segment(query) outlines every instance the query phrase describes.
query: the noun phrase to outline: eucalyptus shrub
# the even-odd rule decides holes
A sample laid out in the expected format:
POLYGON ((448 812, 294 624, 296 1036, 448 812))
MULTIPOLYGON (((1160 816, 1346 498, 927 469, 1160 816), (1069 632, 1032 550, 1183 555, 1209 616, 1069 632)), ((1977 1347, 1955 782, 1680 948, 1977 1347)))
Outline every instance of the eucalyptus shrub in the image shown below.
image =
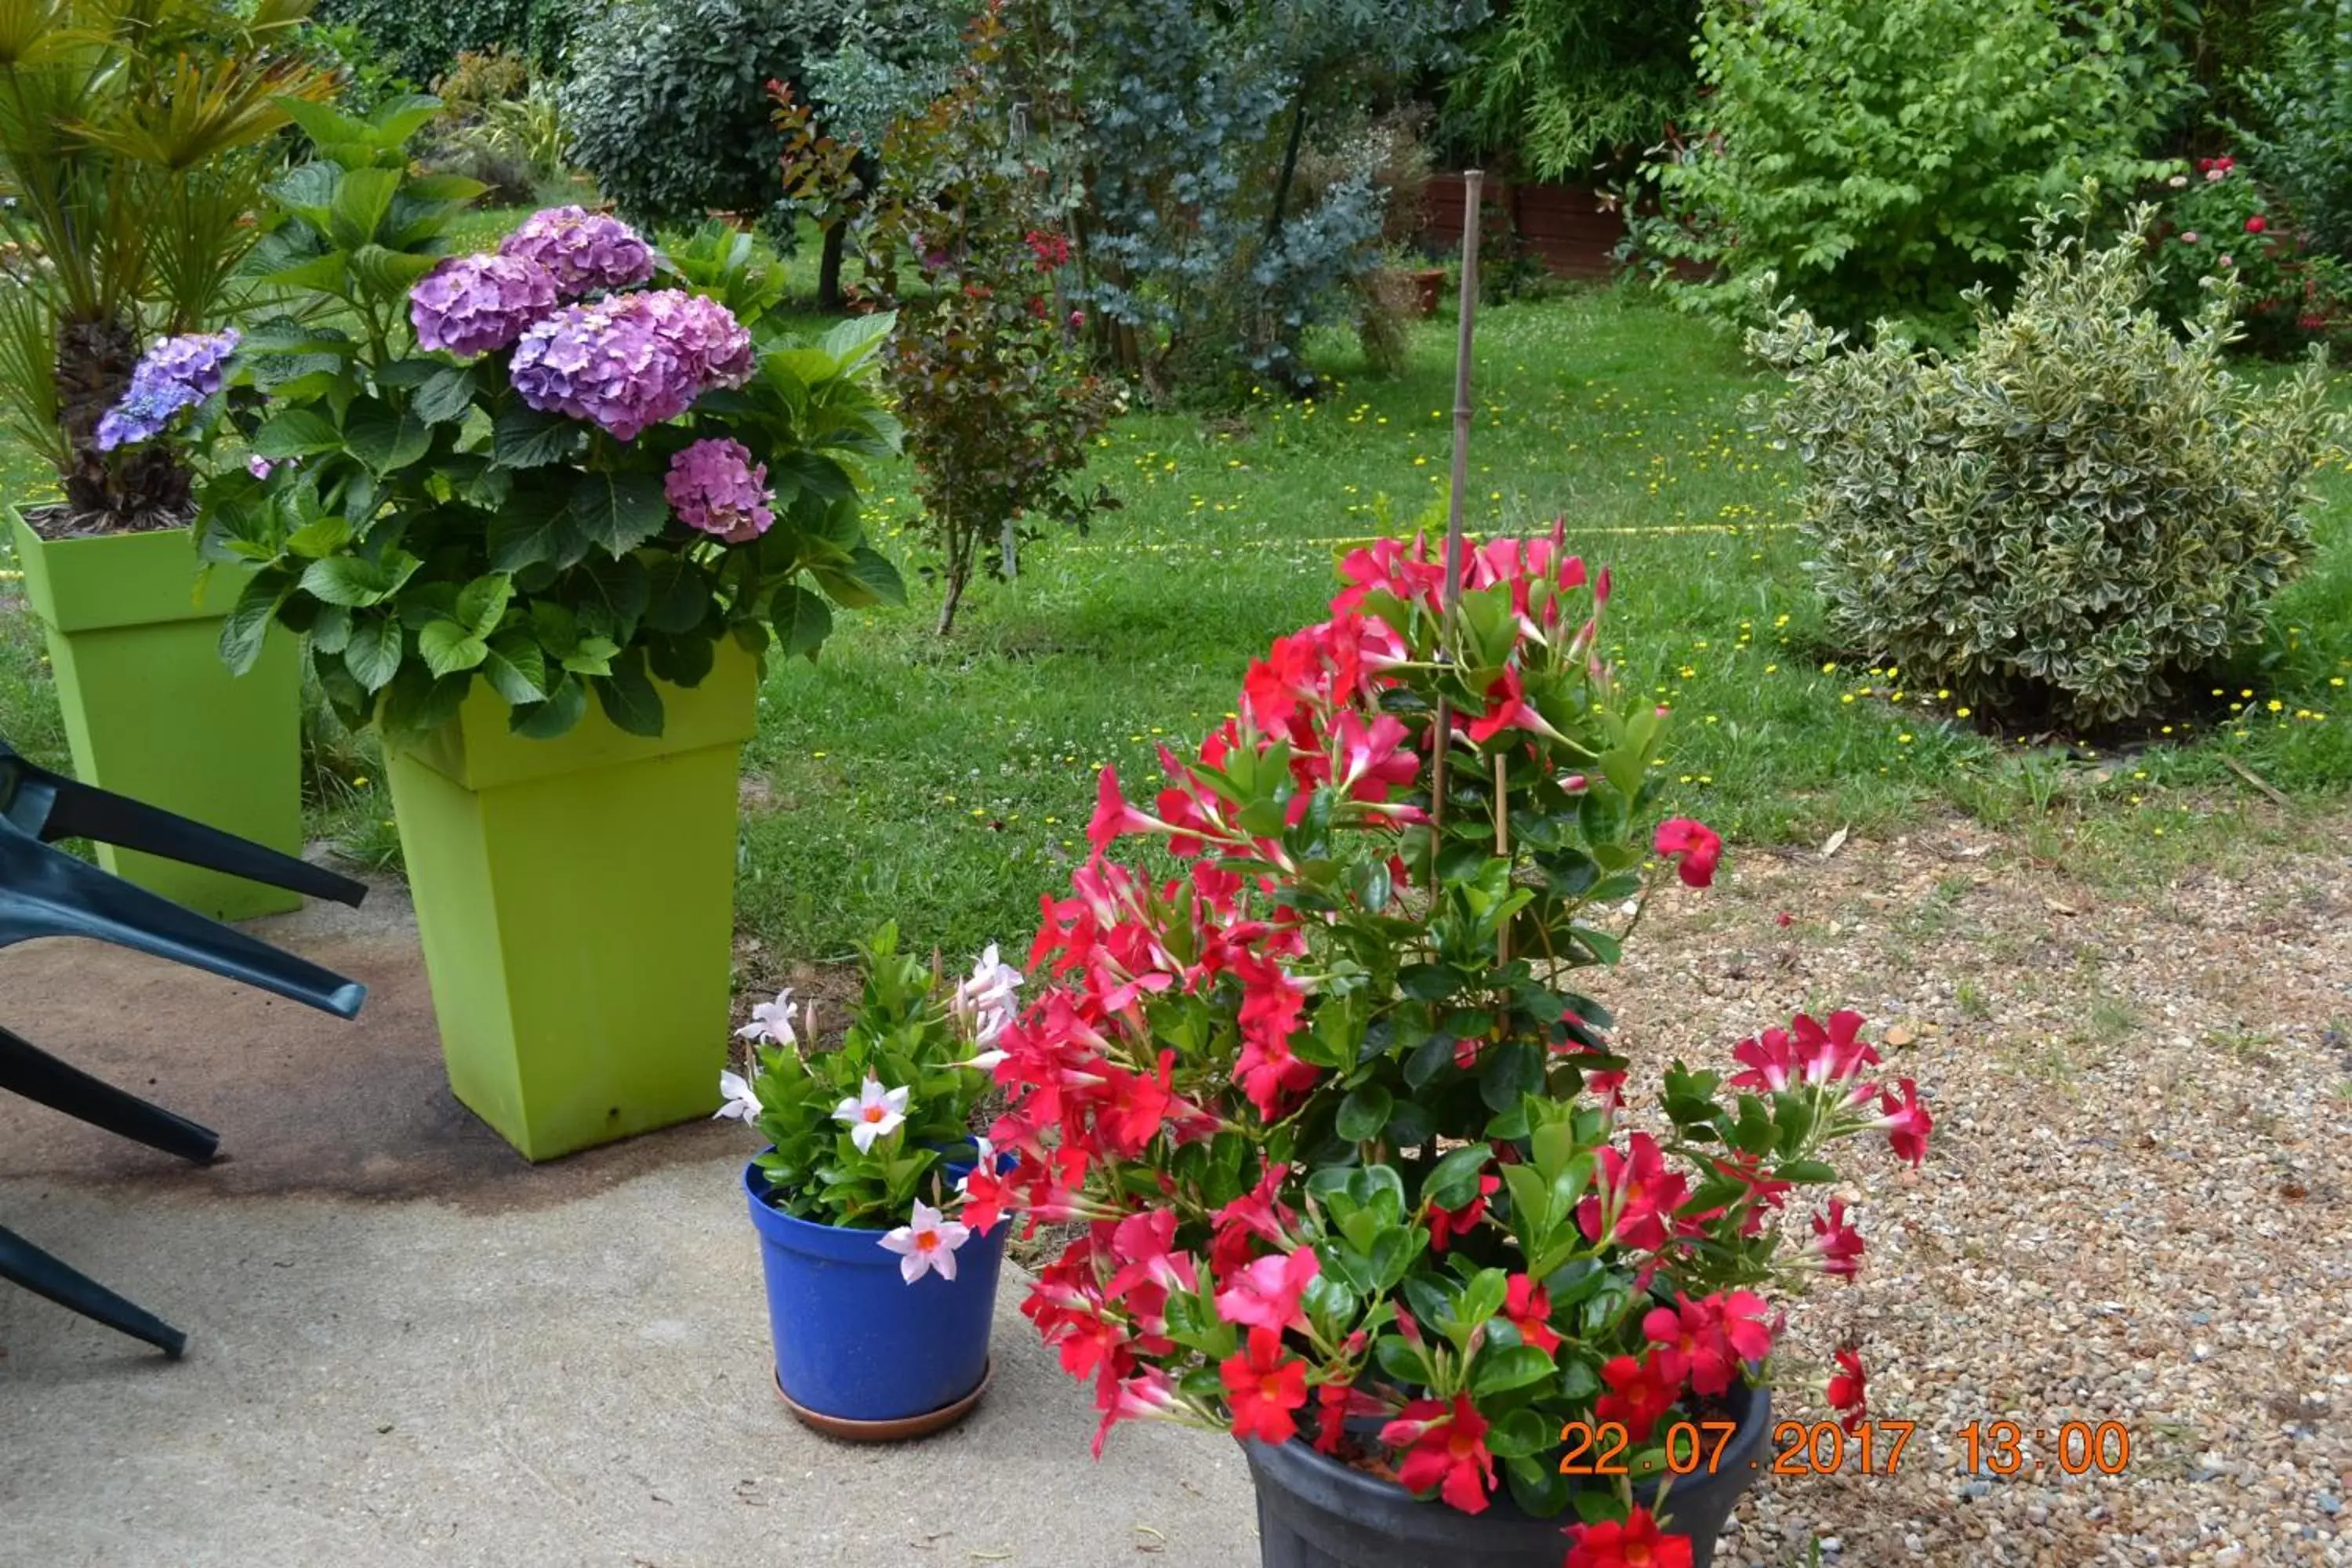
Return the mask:
POLYGON ((2235 281, 2219 277, 2183 340, 2148 306, 2146 237, 2156 215, 2141 206, 2114 244, 2097 249, 2043 214, 2012 306, 1998 311, 1980 287, 1969 295, 1978 340, 1964 354, 1920 353, 1893 331, 1860 349, 1790 304, 1748 339, 1751 351, 1786 373, 1790 391, 1768 410, 1763 426, 1798 452, 1811 472, 1804 513, 1831 633, 1857 652, 1892 661, 1912 687, 1948 687, 1958 700, 1990 713, 2089 726, 2131 718, 2172 695, 2179 679, 2259 638, 2265 602, 2311 555, 2309 474, 2336 429, 2318 362, 2267 388, 2238 379, 2223 367, 2235 314, 2235 281))
POLYGON ((1768 272, 1823 320, 1852 329, 1886 314, 1930 323, 1957 316, 1961 291, 1979 282, 2007 283, 2022 259, 2019 238, 2033 213, 2090 176, 2120 190, 2165 172, 2141 154, 2180 92, 2179 72, 2158 49, 2151 0, 1709 0, 1697 48, 1706 132, 1650 170, 1669 206, 1685 221, 1653 231, 1651 244, 1666 256, 1706 263, 1724 288, 1703 290, 1702 303, 1732 308, 1749 297, 1743 285, 1768 272))
POLYGON ((1070 38, 1092 170, 1083 237, 1087 297, 1103 340, 1121 365, 1154 389, 1250 378, 1304 384, 1297 344, 1309 324, 1353 312, 1358 279, 1378 265, 1384 207, 1372 159, 1306 189, 1297 177, 1302 147, 1342 153, 1368 100, 1419 67, 1445 58, 1452 37, 1485 16, 1478 0, 1284 0, 1228 10, 1176 0, 1104 0, 1070 38))

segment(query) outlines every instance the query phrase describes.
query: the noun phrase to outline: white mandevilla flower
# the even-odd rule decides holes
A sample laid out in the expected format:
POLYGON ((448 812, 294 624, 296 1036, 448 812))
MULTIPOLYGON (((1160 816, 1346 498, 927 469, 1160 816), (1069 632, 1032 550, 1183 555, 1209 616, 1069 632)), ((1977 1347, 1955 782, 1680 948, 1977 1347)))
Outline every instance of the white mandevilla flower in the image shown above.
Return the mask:
POLYGON ((880 1240, 879 1246, 899 1256, 902 1279, 910 1286, 929 1272, 936 1271, 942 1279, 952 1281, 956 1277, 955 1252, 971 1238, 969 1226, 944 1218, 942 1212, 917 1199, 913 1205, 911 1224, 890 1230, 880 1240))
POLYGON ((968 1185, 972 1173, 982 1171, 994 1172, 996 1158, 992 1142, 985 1135, 974 1134, 972 1141, 977 1150, 973 1171, 956 1180, 955 1190, 961 1194, 968 1196, 968 1185))
POLYGON ((971 1025, 976 1043, 987 1052, 1017 1012, 1016 992, 1025 981, 1021 972, 1001 962, 999 946, 992 942, 978 959, 970 976, 959 984, 951 1005, 955 1015, 971 1025))
POLYGON ((731 1070, 721 1070, 720 1086, 725 1101, 712 1119, 739 1118, 749 1124, 761 1114, 763 1108, 755 1092, 751 1079, 731 1070))
POLYGON ((790 1016, 791 987, 779 992, 774 1001, 755 1005, 750 1022, 736 1031, 736 1037, 749 1040, 766 1040, 782 1047, 793 1047, 798 1042, 790 1016))
POLYGON ((853 1142, 860 1153, 870 1152, 875 1142, 893 1132, 903 1123, 909 1096, 908 1087, 886 1089, 878 1079, 869 1075, 864 1080, 859 1097, 842 1100, 834 1113, 834 1118, 848 1126, 853 1142))

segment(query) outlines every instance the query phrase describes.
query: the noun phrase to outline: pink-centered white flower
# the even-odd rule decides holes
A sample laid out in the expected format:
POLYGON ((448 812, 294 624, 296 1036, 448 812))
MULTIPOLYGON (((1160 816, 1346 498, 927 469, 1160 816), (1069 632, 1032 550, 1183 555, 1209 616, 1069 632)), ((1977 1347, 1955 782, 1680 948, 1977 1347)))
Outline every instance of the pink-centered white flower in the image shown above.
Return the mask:
POLYGON ((735 1031, 738 1038, 771 1042, 778 1046, 790 1047, 798 1043, 791 1020, 790 1000, 793 991, 788 987, 778 993, 773 1002, 757 1004, 751 1013, 751 1021, 735 1031))
POLYGON ((970 1239, 971 1230, 965 1225, 946 1219, 940 1211, 917 1199, 913 1205, 911 1223, 888 1231, 880 1240, 880 1247, 899 1256, 902 1279, 910 1286, 929 1272, 936 1272, 944 1279, 951 1281, 956 1278, 955 1252, 970 1239))
POLYGON ((971 1026, 975 1042, 984 1053, 992 1052, 1003 1031, 1019 1011, 1015 993, 1025 982, 1021 971, 1001 962, 999 945, 991 942, 976 961, 971 975, 959 984, 951 1000, 952 1012, 971 1026))
POLYGON ((721 1070, 720 1088, 725 1101, 712 1119, 740 1119, 748 1123, 753 1121, 762 1113, 763 1108, 749 1078, 730 1070, 721 1070))
POLYGON ((849 1127, 851 1139, 859 1152, 868 1152, 878 1139, 887 1136, 903 1124, 910 1090, 906 1087, 886 1089, 879 1080, 870 1075, 864 1079, 859 1096, 841 1100, 833 1118, 849 1127))

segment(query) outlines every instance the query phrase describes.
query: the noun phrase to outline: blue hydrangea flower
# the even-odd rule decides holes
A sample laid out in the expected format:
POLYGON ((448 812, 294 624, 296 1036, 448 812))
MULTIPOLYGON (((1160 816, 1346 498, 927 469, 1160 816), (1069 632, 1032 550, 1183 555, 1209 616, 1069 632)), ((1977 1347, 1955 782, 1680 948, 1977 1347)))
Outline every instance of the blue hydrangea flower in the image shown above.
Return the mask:
POLYGON ((164 339, 152 345, 134 369, 130 387, 116 405, 101 417, 96 432, 97 446, 106 451, 155 438, 179 413, 218 393, 223 383, 225 363, 240 342, 240 333, 233 327, 217 333, 196 333, 164 339))

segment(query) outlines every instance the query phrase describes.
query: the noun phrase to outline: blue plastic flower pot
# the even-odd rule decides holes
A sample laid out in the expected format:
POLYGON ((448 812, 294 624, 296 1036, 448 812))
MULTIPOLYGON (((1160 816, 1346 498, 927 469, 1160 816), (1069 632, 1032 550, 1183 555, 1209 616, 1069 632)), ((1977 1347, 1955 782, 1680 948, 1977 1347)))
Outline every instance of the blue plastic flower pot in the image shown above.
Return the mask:
POLYGON ((793 1217, 767 1204, 765 1178, 755 1164, 747 1164, 744 1182, 751 1219, 760 1236, 779 1388, 801 1414, 843 1424, 907 1422, 947 1409, 976 1394, 987 1374, 993 1305, 1009 1226, 1002 1222, 985 1236, 974 1235, 955 1255, 958 1277, 950 1282, 933 1272, 909 1285, 901 1279, 899 1257, 879 1246, 884 1230, 830 1226, 793 1217))

